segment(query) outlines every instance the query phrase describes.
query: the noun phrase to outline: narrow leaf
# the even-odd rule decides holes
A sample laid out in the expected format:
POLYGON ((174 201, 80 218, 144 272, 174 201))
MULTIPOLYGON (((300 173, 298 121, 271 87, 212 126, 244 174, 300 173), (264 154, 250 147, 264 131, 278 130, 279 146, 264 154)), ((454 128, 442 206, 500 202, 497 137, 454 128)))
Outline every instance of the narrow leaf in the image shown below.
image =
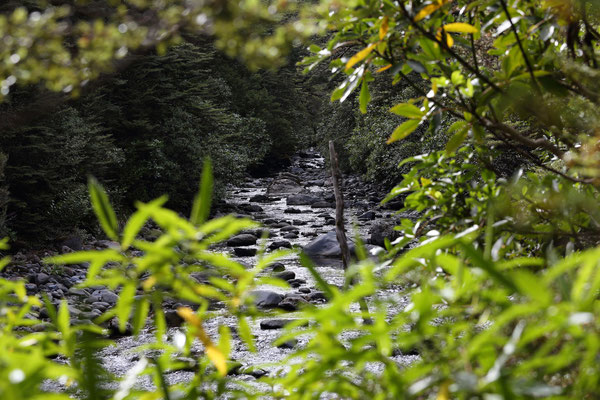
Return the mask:
POLYGON ((443 2, 438 3, 430 4, 426 6, 417 13, 414 19, 415 23, 423 19, 431 14, 441 7, 443 4, 443 2))
POLYGON ((366 114, 367 110, 367 106, 371 99, 370 93, 369 92, 367 80, 363 78, 361 88, 359 99, 359 107, 362 114, 366 114))
POLYGON ((345 69, 348 70, 368 56, 374 49, 377 45, 376 43, 373 43, 357 53, 352 57, 350 59, 347 63, 345 69))
POLYGON ((190 220, 194 225, 200 225, 208 218, 212 199, 213 187, 213 181, 212 164, 210 158, 205 158, 200 185, 199 193, 196 195, 192 209, 190 220))
POLYGON ((389 144, 399 140, 403 139, 412 133, 420 124, 420 120, 414 119, 410 119, 397 127, 387 141, 387 144, 389 144))
POLYGON ((468 33, 476 33, 479 31, 475 27, 469 24, 465 23, 455 22, 457 23, 451 23, 443 26, 443 29, 447 32, 468 33))
POLYGON ((107 195, 102 186, 97 182, 95 178, 90 177, 88 181, 88 188, 93 209, 104 231, 110 239, 117 240, 117 235, 118 225, 116 215, 110 203, 107 195))
POLYGON ((384 39, 389 29, 389 19, 386 15, 383 19, 382 23, 379 30, 379 39, 382 40, 384 39))

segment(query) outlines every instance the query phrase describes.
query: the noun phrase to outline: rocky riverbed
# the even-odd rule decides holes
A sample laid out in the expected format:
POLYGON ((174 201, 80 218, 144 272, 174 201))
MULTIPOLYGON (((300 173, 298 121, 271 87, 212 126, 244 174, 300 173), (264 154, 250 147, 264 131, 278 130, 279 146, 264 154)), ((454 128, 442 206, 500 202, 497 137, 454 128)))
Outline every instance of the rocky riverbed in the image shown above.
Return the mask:
MULTIPOLYGON (((303 151, 295 156, 290 167, 273 176, 262 178, 248 178, 244 184, 230 188, 229 195, 225 202, 218 207, 220 214, 232 213, 241 216, 249 216, 263 225, 262 230, 246 232, 232 238, 216 251, 228 251, 237 261, 250 266, 255 263, 260 237, 267 231, 266 251, 282 248, 302 248, 317 261, 318 271, 327 282, 342 287, 344 278, 334 227, 335 205, 330 174, 322 157, 314 151, 303 151)), ((296 310, 305 303, 322 304, 325 300, 308 271, 299 264, 297 256, 292 254, 264 272, 287 281, 292 289, 264 286, 254 293, 256 305, 267 311, 264 317, 256 319, 252 328, 256 339, 257 353, 249 352, 240 340, 234 342, 231 357, 240 367, 235 369, 240 380, 253 381, 265 374, 278 373, 270 365, 286 357, 294 347, 303 345, 303 339, 278 346, 273 345, 285 323, 294 318, 296 310)), ((39 258, 49 254, 16 254, 13 263, 2 272, 2 276, 11 278, 24 277, 28 280, 27 289, 30 293, 45 293, 55 305, 62 299, 67 299, 72 317, 81 320, 92 320, 117 303, 118 294, 104 287, 78 288, 77 285, 85 280, 86 269, 84 265, 72 267, 55 267, 44 265, 39 258)), ((394 212, 401 205, 395 202, 383 209, 378 203, 385 193, 353 176, 344 176, 344 191, 348 236, 360 235, 374 250, 383 243, 383 237, 393 238, 394 212)), ((115 321, 109 321, 107 327, 113 330, 116 345, 103 348, 98 355, 107 369, 118 376, 122 376, 141 359, 136 347, 154 340, 153 332, 146 330, 138 337, 118 334, 115 321)), ((164 307, 168 323, 170 340, 177 340, 181 320, 175 311, 177 303, 166 303, 164 307)), ((217 307, 214 318, 205 322, 206 333, 216 336, 219 324, 234 325, 235 320, 217 307)), ((84 249, 98 249, 118 245, 109 241, 98 240, 87 244, 67 243, 61 248, 62 252, 84 249)), ((182 371, 168 374, 168 382, 174 383, 189 379, 193 373, 182 371)), ((395 357, 399 363, 409 363, 415 356, 399 355, 395 357)), ((149 379, 142 379, 137 383, 142 386, 152 385, 149 379)), ((49 383, 49 390, 61 389, 59 384, 49 383)), ((43 309, 39 311, 39 317, 46 319, 47 315, 43 309)))

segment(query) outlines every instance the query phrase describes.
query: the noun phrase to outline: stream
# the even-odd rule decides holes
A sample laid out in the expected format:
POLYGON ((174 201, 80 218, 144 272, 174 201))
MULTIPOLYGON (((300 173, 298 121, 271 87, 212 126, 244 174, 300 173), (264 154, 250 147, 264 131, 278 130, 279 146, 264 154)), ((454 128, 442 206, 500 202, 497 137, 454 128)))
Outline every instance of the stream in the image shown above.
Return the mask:
MULTIPOLYGON (((269 231, 266 247, 270 249, 300 247, 325 256, 318 257, 317 270, 328 283, 341 287, 344 283, 344 273, 339 256, 335 256, 337 243, 335 239, 335 205, 329 170, 325 166, 325 159, 315 151, 307 150, 294 155, 291 166, 273 176, 261 178, 247 178, 243 184, 231 187, 224 204, 220 205, 221 214, 230 213, 253 218, 269 231)), ((323 294, 315 288, 315 282, 308 270, 300 265, 296 254, 280 259, 277 273, 271 267, 263 272, 287 280, 292 289, 264 285, 255 299, 268 310, 263 317, 256 318, 251 326, 258 352, 250 352, 237 336, 233 335, 231 358, 242 365, 236 371, 238 381, 260 383, 256 380, 266 374, 277 374, 281 372, 272 364, 282 360, 307 341, 301 336, 298 341, 278 346, 272 344, 281 334, 280 319, 294 319, 296 309, 304 303, 323 304, 325 300, 323 294)), ((378 203, 385 194, 354 176, 344 176, 345 217, 348 236, 353 237, 357 232, 367 242, 380 242, 382 233, 376 225, 392 221, 394 209, 385 209, 378 203)), ((146 328, 138 337, 127 336, 116 339, 114 344, 99 351, 98 356, 107 370, 117 376, 124 376, 136 366, 140 367, 145 358, 136 347, 154 342, 154 333, 146 328)), ((235 237, 216 250, 230 253, 235 260, 249 266, 256 264, 257 236, 249 232, 235 237)), ((219 325, 235 326, 235 319, 227 315, 227 310, 216 308, 213 318, 204 321, 204 329, 216 341, 219 325)), ((178 371, 166 374, 168 385, 190 380, 193 372, 178 371)), ((183 338, 175 320, 168 331, 168 340, 175 342, 183 338)), ((137 377, 136 387, 149 389, 154 385, 149 377, 137 377)), ((407 364, 415 360, 416 355, 398 355, 393 358, 400 364, 407 364)), ((62 390, 59 382, 47 382, 48 390, 62 390)), ((406 299, 400 299, 395 313, 406 305, 406 299)), ((199 354, 202 350, 200 343, 192 346, 199 354)), ((95 293, 102 300, 103 293, 95 293)))

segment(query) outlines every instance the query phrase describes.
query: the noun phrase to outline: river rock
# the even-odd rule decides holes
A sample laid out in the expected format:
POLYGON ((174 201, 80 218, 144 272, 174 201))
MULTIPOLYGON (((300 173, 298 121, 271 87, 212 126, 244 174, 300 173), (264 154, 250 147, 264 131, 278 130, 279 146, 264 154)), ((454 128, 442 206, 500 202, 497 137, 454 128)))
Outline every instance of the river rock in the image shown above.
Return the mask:
POLYGON ((287 179, 278 179, 272 183, 268 189, 269 193, 284 194, 290 194, 299 193, 305 190, 299 183, 294 180, 285 178, 287 179))
POLYGON ((271 265, 272 272, 281 272, 285 270, 285 266, 283 263, 279 262, 276 262, 271 265))
POLYGON ((263 208, 255 204, 242 204, 238 207, 242 210, 248 212, 260 212, 264 210, 263 208))
POLYGON ((268 320, 264 320, 260 322, 260 328, 263 330, 270 330, 281 329, 286 325, 294 321, 293 319, 272 319, 268 320))
POLYGON ((322 200, 324 201, 319 201, 312 204, 311 207, 314 208, 334 208, 335 206, 334 204, 328 201, 326 201, 322 200))
POLYGON ((50 276, 48 274, 42 273, 38 273, 36 276, 36 282, 38 285, 42 285, 46 283, 50 280, 50 276))
POLYGON ((241 234, 234 236, 227 241, 227 245, 231 247, 233 247, 255 245, 258 239, 257 237, 251 234, 241 234))
POLYGON ((248 257, 255 256, 257 252, 257 248, 245 247, 235 247, 234 250, 235 255, 239 257, 248 257))
MULTIPOLYGON (((336 235, 336 231, 331 231, 327 233, 319 236, 304 247, 304 251, 308 256, 315 257, 341 257, 341 251, 336 235)), ((349 241, 348 244, 352 252, 355 246, 349 241)))
POLYGON ((278 307, 287 311, 295 311, 299 309, 303 304, 309 304, 302 296, 294 294, 289 294, 279 303, 278 307))
POLYGON ((392 241, 399 237, 399 232, 393 229, 397 224, 393 221, 376 221, 371 227, 369 231, 370 237, 369 242, 373 245, 384 246, 384 239, 387 238, 392 241))
POLYGON ((374 211, 367 211, 359 216, 358 219, 361 220, 365 221, 367 220, 371 220, 375 219, 376 215, 374 211))
POLYGON ((250 294, 254 299, 254 304, 259 307, 266 308, 270 308, 277 307, 282 300, 283 300, 283 296, 280 294, 272 291, 266 290, 254 290, 250 294))
POLYGON ((252 202, 265 203, 270 201, 270 198, 267 196, 263 194, 258 194, 249 198, 249 201, 252 202))
POLYGON ((311 205, 321 200, 321 199, 318 198, 310 195, 304 194, 297 194, 287 197, 286 201, 287 205, 311 205))
POLYGON ((288 241, 286 240, 283 240, 279 241, 275 241, 268 246, 269 250, 275 250, 281 248, 287 248, 291 249, 292 248, 292 244, 288 241))
POLYGON ((280 279, 287 281, 289 281, 295 278, 296 274, 292 271, 287 270, 275 274, 274 277, 280 279))
POLYGON ((306 284, 306 280, 298 278, 296 278, 288 281, 288 283, 291 287, 296 288, 300 287, 301 285, 306 284))

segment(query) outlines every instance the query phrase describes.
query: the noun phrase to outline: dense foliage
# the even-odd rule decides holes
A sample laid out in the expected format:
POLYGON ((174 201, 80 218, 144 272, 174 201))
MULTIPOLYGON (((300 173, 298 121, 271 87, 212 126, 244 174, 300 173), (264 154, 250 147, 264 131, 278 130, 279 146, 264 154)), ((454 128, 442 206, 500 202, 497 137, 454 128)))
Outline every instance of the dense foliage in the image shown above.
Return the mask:
MULTIPOLYGON (((3 223, 4 233, 12 231, 14 236, 41 241, 75 233, 82 229, 93 232, 94 220, 87 197, 86 181, 89 174, 105 182, 120 210, 129 211, 136 200, 146 201, 165 193, 170 195, 170 207, 187 212, 205 156, 214 159, 218 194, 222 194, 226 183, 233 183, 248 171, 272 168, 285 162, 312 129, 305 91, 296 81, 293 63, 278 71, 249 72, 244 66, 226 57, 201 38, 190 38, 190 42, 175 47, 163 56, 152 54, 141 56, 126 70, 104 79, 104 84, 71 104, 60 107, 51 115, 5 130, 0 141, 1 148, 8 157, 4 183, 8 188, 11 201, 8 205, 8 221, 3 223)), ((41 94, 36 90, 28 90, 0 106, 7 113, 20 108, 41 94)))

